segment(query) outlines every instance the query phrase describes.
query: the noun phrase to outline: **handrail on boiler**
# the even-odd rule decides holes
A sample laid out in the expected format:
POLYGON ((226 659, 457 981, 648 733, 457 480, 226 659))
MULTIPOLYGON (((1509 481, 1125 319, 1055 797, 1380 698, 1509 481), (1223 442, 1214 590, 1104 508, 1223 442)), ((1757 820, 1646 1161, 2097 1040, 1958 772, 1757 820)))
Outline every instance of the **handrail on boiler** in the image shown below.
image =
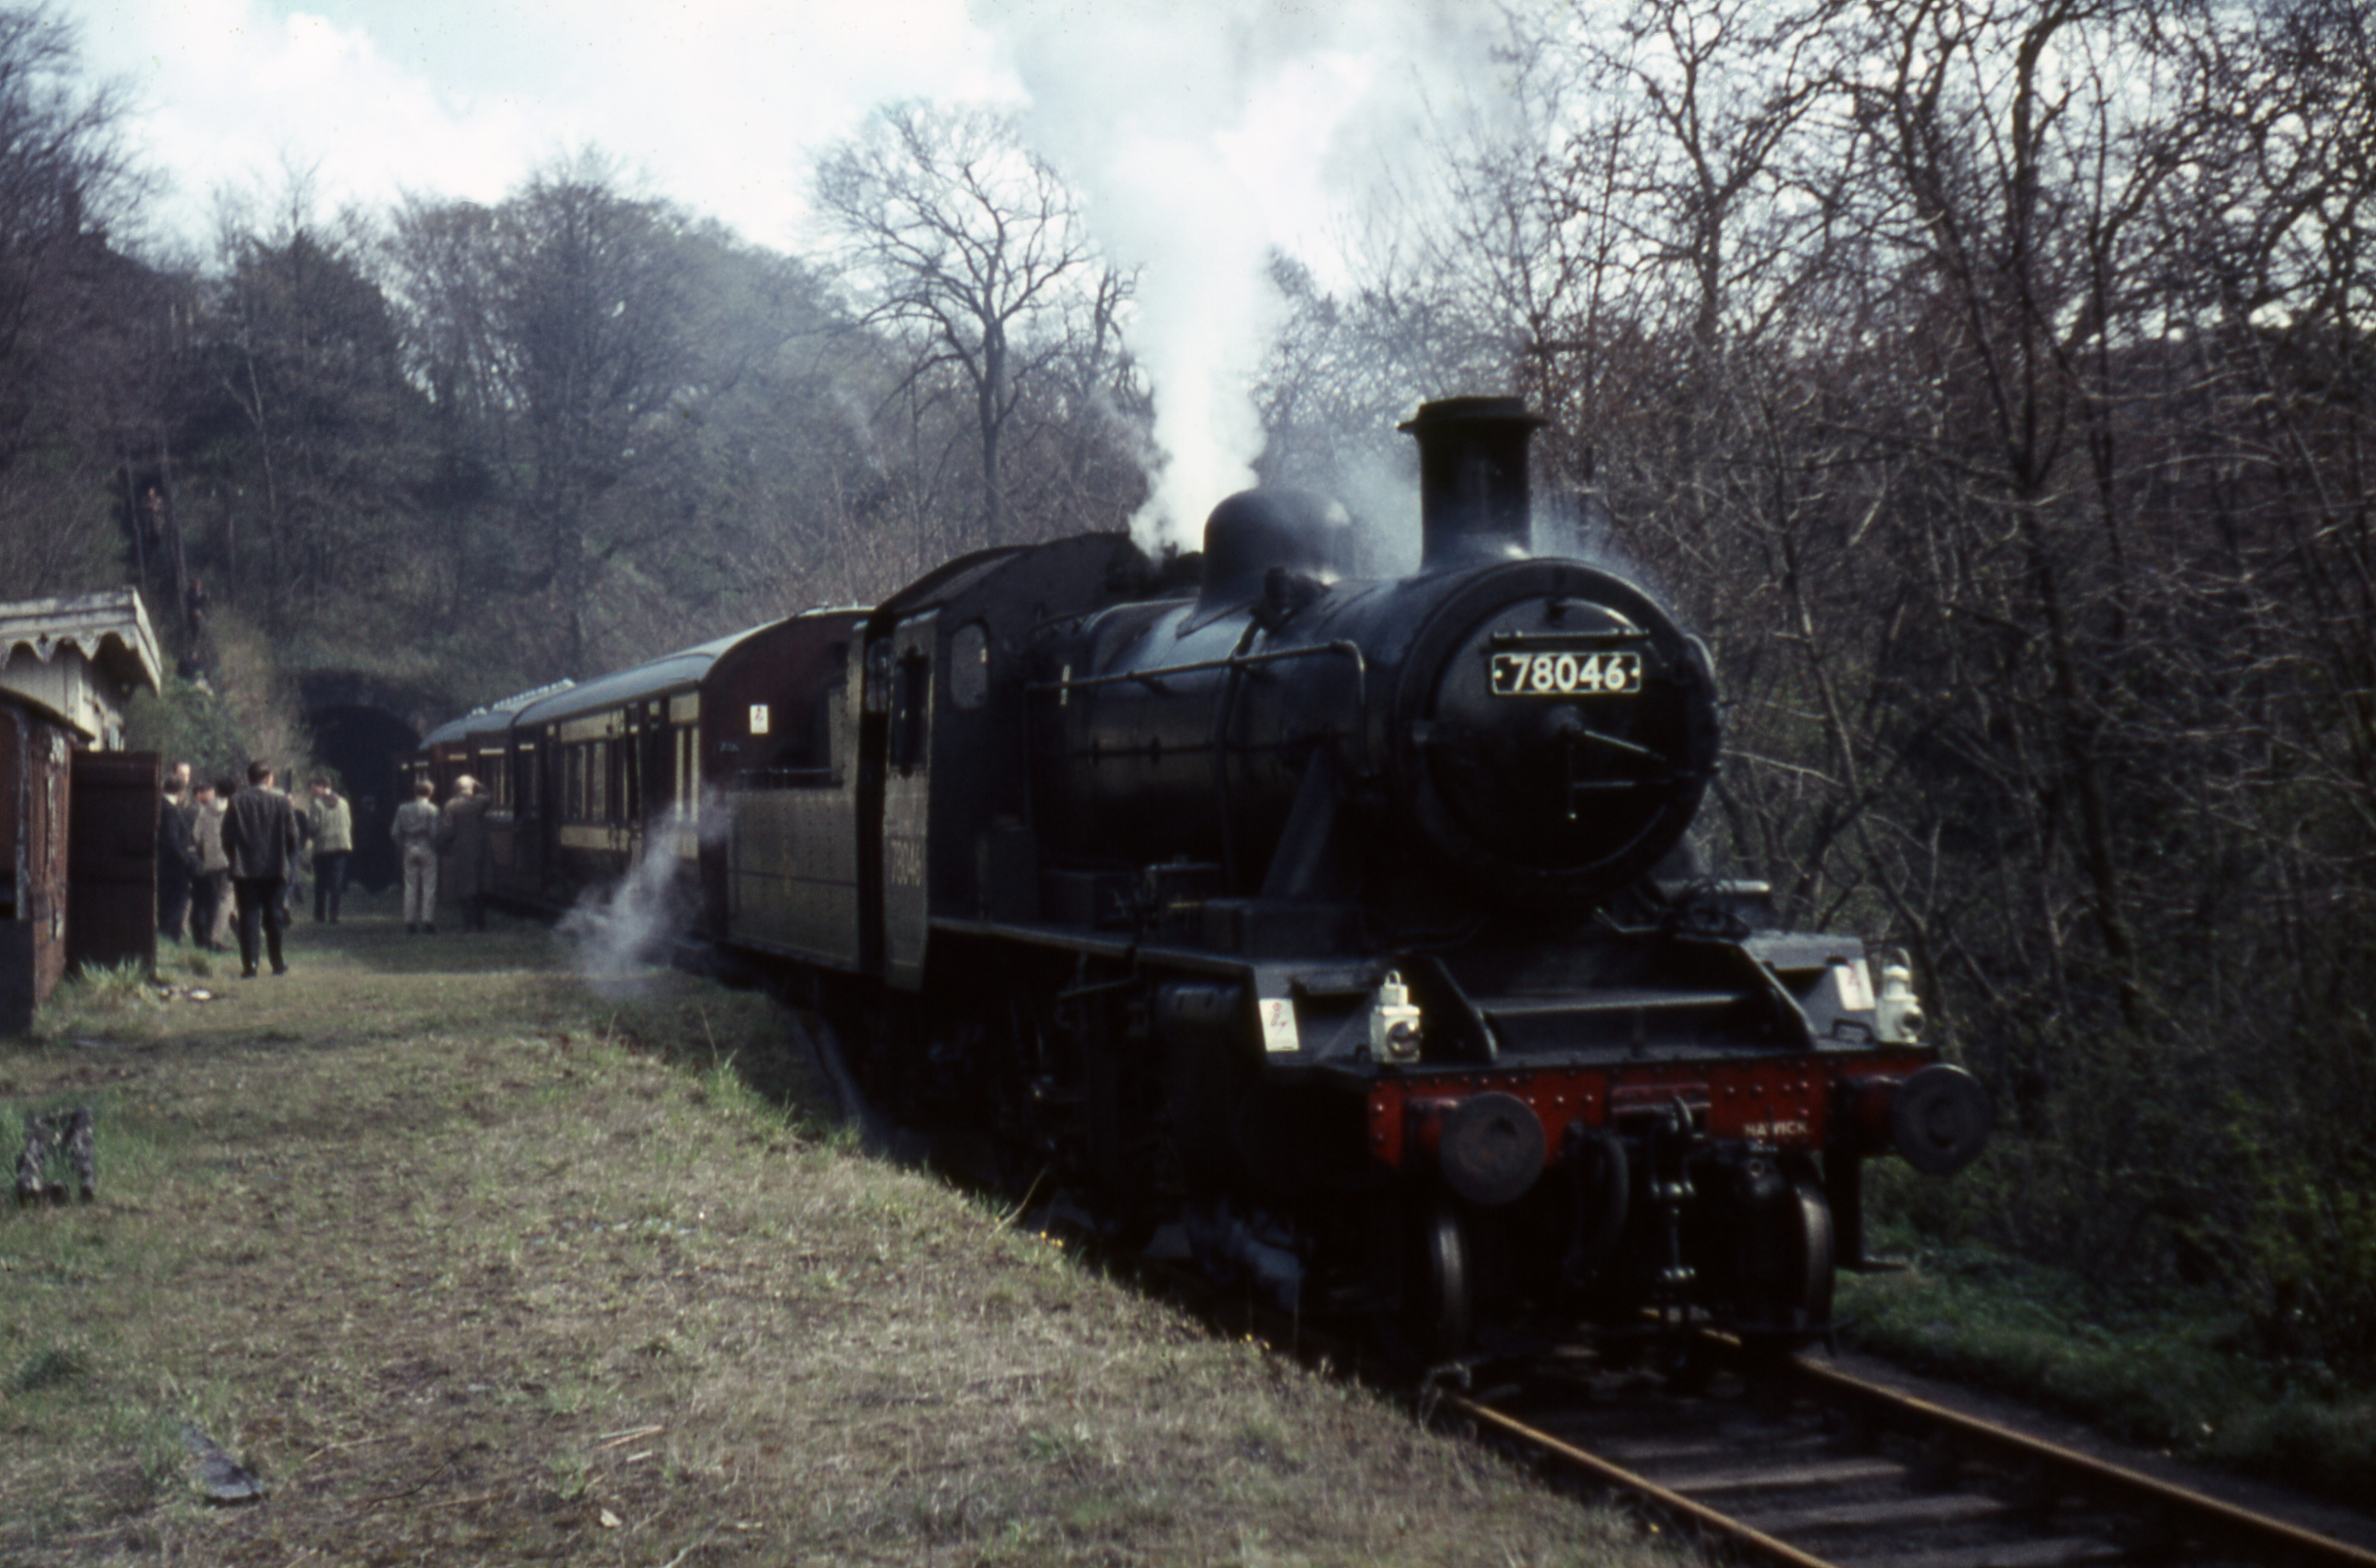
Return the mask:
POLYGON ((1356 712, 1363 717, 1359 723, 1362 767, 1366 771, 1372 764, 1367 710, 1367 659, 1360 644, 1343 639, 1328 642, 1156 668, 1075 678, 1065 674, 1055 680, 1028 683, 1028 692, 1068 695, 1072 690, 1136 682, 1159 691, 1164 679, 1193 673, 1237 671, 1291 659, 1326 655, 1343 656, 1351 661, 1356 681, 1356 712))
POLYGON ((1359 644, 1342 639, 1324 644, 1313 644, 1228 658, 1078 678, 1063 676, 1054 681, 1031 682, 1026 689, 1034 692, 1060 692, 1135 682, 1158 689, 1166 678, 1195 673, 1234 670, 1328 653, 1347 657, 1353 662, 1357 682, 1357 699, 1366 711, 1366 656, 1359 644))

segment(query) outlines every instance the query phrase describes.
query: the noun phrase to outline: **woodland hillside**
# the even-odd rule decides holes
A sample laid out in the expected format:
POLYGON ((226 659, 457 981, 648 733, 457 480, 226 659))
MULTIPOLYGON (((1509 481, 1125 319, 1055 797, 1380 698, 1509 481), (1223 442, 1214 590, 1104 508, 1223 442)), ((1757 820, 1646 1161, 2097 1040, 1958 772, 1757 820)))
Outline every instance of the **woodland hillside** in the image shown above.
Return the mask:
MULTIPOLYGON (((2356 1, 1636 0, 1513 12, 1491 112, 1445 113, 1365 255, 1275 260, 1284 321, 1258 399, 1265 477, 1333 491, 1376 516, 1407 460, 1392 427, 1427 396, 1513 390, 1548 416, 1538 486, 1579 540, 1674 598, 1711 644, 1731 706, 1709 850, 1727 870, 1773 878, 1793 920, 1867 931, 1910 954, 1934 1025, 1998 1096, 2002 1141, 1972 1177, 1895 1197, 1916 1218, 2139 1287, 2210 1281, 2248 1305, 2253 1345, 2273 1358, 2376 1375, 2376 42, 2356 1)), ((770 254, 624 183, 593 153, 552 167, 493 207, 424 199, 391 212, 315 213, 298 189, 271 210, 228 218, 203 264, 168 267, 109 238, 137 226, 141 184, 54 17, 0 12, 0 555, 12 595, 137 579, 175 653, 206 669, 218 638, 263 650, 284 674, 360 670, 462 706, 821 602, 868 599, 961 548, 1124 524, 1146 494, 1150 387, 1130 353, 1138 278, 1099 250, 1062 176, 989 110, 897 104, 805 172, 821 227, 815 255, 770 254)))

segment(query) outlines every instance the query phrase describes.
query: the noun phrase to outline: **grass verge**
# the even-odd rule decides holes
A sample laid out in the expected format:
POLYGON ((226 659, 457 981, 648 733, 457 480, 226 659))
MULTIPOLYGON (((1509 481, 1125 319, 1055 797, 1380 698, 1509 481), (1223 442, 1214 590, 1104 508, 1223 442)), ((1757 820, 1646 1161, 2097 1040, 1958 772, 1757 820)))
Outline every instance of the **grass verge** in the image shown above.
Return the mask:
POLYGON ((41 1039, 0 1048, 0 1129, 13 1137, 27 1112, 88 1102, 99 1115, 100 1201, 0 1216, 0 1564, 574 1562, 695 1564, 742 1562, 1640 1563, 1672 1560, 1618 1518, 1584 1513, 1472 1446, 1437 1438, 1365 1394, 1198 1329, 935 1181, 857 1156, 767 1002, 663 973, 633 996, 598 995, 565 974, 547 932, 502 921, 485 937, 412 938, 370 899, 344 924, 292 932, 289 978, 220 980, 167 962, 171 1001, 138 987, 84 987, 45 1016, 41 1039), (209 1507, 192 1487, 182 1424, 194 1424, 262 1477, 271 1495, 253 1507, 209 1507))
POLYGON ((2251 1350, 2247 1315, 2209 1294, 2189 1293, 2140 1301, 2117 1295, 2083 1277, 1975 1245, 1941 1243, 1903 1229, 1880 1229, 1875 1253, 1909 1260, 1905 1272, 1841 1277, 1838 1302, 1845 1342, 1915 1367, 2047 1404, 2133 1443, 2292 1484, 2361 1508, 2376 1486, 2376 1393, 2350 1386, 2322 1363, 2273 1361, 2251 1350))

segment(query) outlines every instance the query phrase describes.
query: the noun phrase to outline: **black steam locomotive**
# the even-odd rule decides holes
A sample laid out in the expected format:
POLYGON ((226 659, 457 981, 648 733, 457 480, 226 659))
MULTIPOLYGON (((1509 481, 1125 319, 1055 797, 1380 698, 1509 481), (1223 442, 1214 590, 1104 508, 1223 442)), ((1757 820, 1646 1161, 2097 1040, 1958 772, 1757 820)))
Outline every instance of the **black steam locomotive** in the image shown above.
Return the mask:
POLYGON ((1097 1211, 1309 1312, 1368 1313, 1433 1359, 1520 1325, 1639 1327, 1648 1307, 1787 1346, 1824 1328, 1835 1265, 1859 1260, 1861 1163, 1893 1150, 1928 1172, 1961 1169, 1989 1136, 1986 1094, 1923 1043, 1904 969, 1874 968, 1856 938, 1777 930, 1763 887, 1699 873, 1684 838, 1719 760, 1717 686, 1704 648, 1638 586, 1578 560, 1530 556, 1526 444, 1538 423, 1515 398, 1455 398, 1420 409, 1423 561, 1406 579, 1345 580, 1350 530, 1341 507, 1295 492, 1249 491, 1212 513, 1201 556, 1160 567, 1119 534, 983 552, 949 563, 877 607, 814 612, 461 720, 429 738, 422 766, 488 779, 497 889, 515 902, 562 908, 650 855, 675 857, 693 932, 840 1021, 867 1089, 915 1122, 1096 1197, 1097 1211))

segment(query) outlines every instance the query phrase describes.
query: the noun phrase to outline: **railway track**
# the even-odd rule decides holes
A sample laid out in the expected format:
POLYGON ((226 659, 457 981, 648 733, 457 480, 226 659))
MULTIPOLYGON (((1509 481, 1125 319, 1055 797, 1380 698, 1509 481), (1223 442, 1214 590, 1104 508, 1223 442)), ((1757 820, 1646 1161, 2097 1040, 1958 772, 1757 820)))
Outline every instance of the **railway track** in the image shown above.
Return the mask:
MULTIPOLYGON (((1494 1385, 1471 1395, 1430 1386, 1420 1404, 1470 1424, 1481 1437, 1535 1454, 1582 1477, 1588 1487, 1634 1495, 1739 1560, 1817 1568, 2053 1568, 2077 1564, 2299 1565, 2302 1568, 2376 1568, 2376 1553, 1800 1358, 1747 1372, 1737 1345, 1710 1334, 1694 1345, 1696 1375, 1682 1379, 1611 1369, 1586 1351, 1490 1366, 1494 1385)), ((1287 1353, 1345 1371, 1370 1360, 1358 1342, 1280 1313, 1185 1268, 1136 1252, 1106 1260, 1230 1334, 1255 1334, 1287 1353)), ((808 1039, 873 1147, 895 1147, 904 1133, 866 1105, 830 1029, 818 1025, 808 1039)), ((1028 1222, 1046 1230, 1065 1229, 1052 1203, 1028 1222)), ((1021 1218, 1039 1190, 1036 1182, 1009 1219, 1021 1218)))
POLYGON ((1811 1568, 2041 1568, 2106 1563, 2299 1564, 2305 1568, 2376 1568, 2374 1553, 1804 1360, 1747 1376, 1727 1360, 1688 1387, 1557 1357, 1491 1389, 1438 1395, 1438 1411, 1472 1425, 1482 1437, 1537 1455, 1592 1486, 1630 1495, 1741 1560, 1811 1568))

